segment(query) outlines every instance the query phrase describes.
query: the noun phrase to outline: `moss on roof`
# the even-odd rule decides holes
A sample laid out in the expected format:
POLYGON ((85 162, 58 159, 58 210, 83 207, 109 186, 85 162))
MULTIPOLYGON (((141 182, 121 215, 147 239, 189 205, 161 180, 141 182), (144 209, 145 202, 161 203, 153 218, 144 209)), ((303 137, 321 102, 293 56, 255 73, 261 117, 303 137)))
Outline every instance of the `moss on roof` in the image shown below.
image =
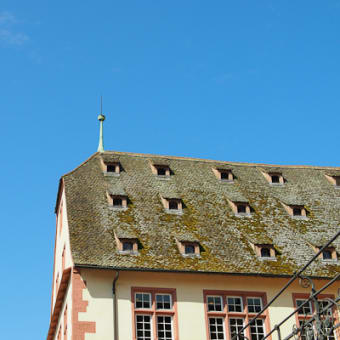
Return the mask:
MULTIPOLYGON (((285 275, 291 275, 314 255, 313 244, 322 244, 337 232, 340 218, 340 191, 330 184, 324 174, 340 175, 340 168, 331 168, 230 163, 186 158, 169 157, 113 152, 97 153, 73 171, 63 177, 65 189, 72 255, 76 265, 87 265, 139 269, 285 275), (126 256, 118 253, 114 237, 114 232, 121 237, 132 235, 139 240, 139 256, 126 256), (198 258, 182 258, 175 241, 184 237, 199 241, 202 255, 198 258), (257 259, 252 244, 273 244, 279 252, 276 262, 257 259), (128 209, 120 211, 109 207, 106 192, 119 192, 127 194, 129 200, 128 209), (170 214, 164 210, 160 195, 181 198, 185 207, 182 214, 170 214), (250 217, 236 217, 228 204, 228 200, 247 201, 254 210, 250 217), (292 219, 280 202, 304 205, 309 213, 307 220, 292 219), (100 164, 102 156, 106 162, 119 160, 124 170, 118 177, 104 175, 100 164), (152 174, 150 163, 163 163, 168 164, 173 172, 170 179, 164 180, 152 174), (260 171, 273 171, 282 173, 287 182, 282 186, 271 186, 260 171), (212 167, 231 169, 235 175, 234 183, 224 183, 215 177, 212 167)), ((311 266, 311 275, 331 277, 340 270, 339 263, 330 265, 318 260, 311 266)), ((334 245, 340 251, 340 239, 334 245)))

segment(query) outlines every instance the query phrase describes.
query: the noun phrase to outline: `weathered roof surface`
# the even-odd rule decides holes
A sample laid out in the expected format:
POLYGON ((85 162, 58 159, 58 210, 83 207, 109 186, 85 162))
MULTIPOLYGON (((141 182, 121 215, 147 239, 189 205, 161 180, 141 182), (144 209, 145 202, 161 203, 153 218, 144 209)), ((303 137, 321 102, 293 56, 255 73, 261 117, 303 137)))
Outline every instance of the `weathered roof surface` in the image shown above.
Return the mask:
MULTIPOLYGON (((75 170, 63 176, 65 189, 72 255, 76 265, 84 265, 140 269, 283 275, 291 275, 314 255, 313 245, 321 245, 337 232, 340 220, 340 190, 331 185, 324 174, 340 175, 340 168, 332 168, 246 164, 114 152, 95 154, 75 170), (120 237, 137 237, 139 241, 139 253, 136 257, 118 253, 115 241, 114 233, 120 237), (180 255, 176 241, 185 238, 199 241, 201 248, 201 257, 185 258, 180 255), (278 251, 277 261, 265 261, 258 259, 251 244, 273 244, 278 251), (181 198, 184 204, 183 214, 170 214, 163 208, 161 195, 176 198, 181 198), (251 217, 236 217, 227 200, 247 201, 254 211, 251 217), (128 198, 128 210, 113 209, 108 205, 107 192, 127 194, 128 198), (295 219, 289 216, 281 202, 288 204, 303 204, 309 213, 307 220, 295 219), (123 170, 119 176, 105 176, 100 165, 101 156, 106 162, 119 160, 123 170), (150 164, 160 163, 169 164, 173 174, 170 179, 159 178, 152 173, 150 164), (284 186, 271 186, 260 171, 274 171, 282 172, 286 182, 284 186), (226 183, 217 179, 212 170, 213 167, 231 169, 235 176, 234 183, 226 183)), ((327 264, 318 259, 311 268, 310 275, 330 277, 340 270, 339 263, 327 264)), ((335 244, 340 252, 340 238, 335 244)))

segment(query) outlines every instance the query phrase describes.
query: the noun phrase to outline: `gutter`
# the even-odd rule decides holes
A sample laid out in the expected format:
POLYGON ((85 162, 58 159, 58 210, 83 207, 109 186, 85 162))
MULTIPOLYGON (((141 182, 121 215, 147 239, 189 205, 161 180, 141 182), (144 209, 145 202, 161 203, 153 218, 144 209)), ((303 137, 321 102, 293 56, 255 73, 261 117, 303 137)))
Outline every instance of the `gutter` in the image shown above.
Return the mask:
MULTIPOLYGON (((281 274, 259 273, 248 273, 226 272, 214 272, 187 270, 171 270, 163 269, 141 268, 132 267, 130 268, 126 267, 106 266, 86 264, 76 264, 75 266, 80 268, 95 269, 125 271, 148 272, 176 273, 187 274, 193 274, 216 275, 241 276, 259 277, 272 278, 290 278, 294 276, 295 272, 291 274, 281 274)), ((334 276, 324 276, 310 275, 309 277, 312 279, 325 280, 329 280, 334 278, 334 276)))
POLYGON ((112 287, 113 301, 113 318, 114 336, 114 340, 118 340, 118 325, 117 312, 118 312, 117 308, 117 304, 116 287, 116 283, 119 277, 119 271, 117 271, 116 274, 115 278, 114 278, 112 287))

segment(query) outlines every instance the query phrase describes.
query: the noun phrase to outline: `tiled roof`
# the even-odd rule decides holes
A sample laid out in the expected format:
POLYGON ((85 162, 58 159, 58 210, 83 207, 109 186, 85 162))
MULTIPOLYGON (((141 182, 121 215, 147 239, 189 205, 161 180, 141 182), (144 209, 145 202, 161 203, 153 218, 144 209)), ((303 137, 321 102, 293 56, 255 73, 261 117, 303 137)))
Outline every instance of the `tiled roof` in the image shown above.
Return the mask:
MULTIPOLYGON (((76 265, 83 265, 150 270, 191 271, 280 275, 291 275, 314 255, 313 245, 321 245, 337 232, 340 223, 340 190, 336 188, 326 179, 325 174, 340 175, 340 168, 330 168, 299 166, 284 166, 256 164, 247 164, 114 152, 97 153, 73 171, 63 177, 65 189, 72 255, 76 265), (139 241, 139 256, 118 254, 114 233, 119 237, 137 237, 139 241), (197 240, 201 247, 201 257, 183 258, 178 250, 176 240, 197 240), (251 244, 273 244, 279 253, 276 261, 266 261, 258 259, 251 244), (128 209, 122 210, 109 208, 107 193, 122 193, 128 197, 128 209), (251 216, 236 217, 227 201, 247 201, 254 210, 251 216), (183 214, 171 214, 165 210, 160 197, 167 198, 180 198, 184 204, 183 214), (309 214, 307 219, 295 219, 290 216, 281 203, 304 205, 309 214), (107 162, 120 161, 122 171, 119 176, 104 176, 101 165, 101 156, 107 162), (151 172, 150 162, 154 164, 168 164, 173 172, 169 179, 159 178, 151 172), (282 186, 271 186, 263 176, 263 172, 281 172, 287 182, 282 186), (214 168, 231 169, 235 176, 234 183, 219 181, 212 170, 214 168)), ((330 277, 340 270, 340 263, 327 264, 318 259, 311 267, 311 275, 330 277)), ((340 239, 334 244, 340 252, 340 239)))

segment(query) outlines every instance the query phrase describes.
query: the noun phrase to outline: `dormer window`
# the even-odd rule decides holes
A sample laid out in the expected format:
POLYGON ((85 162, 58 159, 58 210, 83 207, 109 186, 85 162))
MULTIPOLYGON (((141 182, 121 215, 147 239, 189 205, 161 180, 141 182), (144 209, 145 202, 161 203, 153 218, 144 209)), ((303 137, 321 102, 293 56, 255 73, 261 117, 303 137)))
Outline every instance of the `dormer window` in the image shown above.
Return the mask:
POLYGON ((307 212, 306 208, 302 205, 287 205, 282 203, 282 204, 290 216, 291 216, 298 219, 300 218, 302 219, 306 219, 307 217, 307 212))
POLYGON ((246 214, 247 212, 247 205, 245 204, 237 203, 236 205, 237 209, 237 213, 240 214, 246 214))
POLYGON ((187 254, 195 254, 195 248, 194 244, 186 244, 185 247, 184 253, 187 254))
POLYGON ((331 184, 337 188, 340 188, 340 176, 330 176, 326 175, 326 177, 331 184))
POLYGON ((170 168, 168 165, 156 164, 151 164, 152 173, 158 177, 163 178, 170 178, 171 172, 170 168))
POLYGON ((169 210, 180 210, 180 204, 179 200, 171 199, 169 201, 169 210))
POLYGON ((104 169, 104 173, 107 175, 114 175, 118 176, 119 175, 121 171, 121 167, 119 162, 105 162, 103 167, 104 169))
POLYGON ((162 196, 162 202, 164 207, 167 211, 176 212, 182 212, 183 206, 182 200, 181 199, 173 198, 163 198, 162 196))
POLYGON ((124 254, 137 254, 138 252, 138 244, 137 239, 131 238, 118 238, 115 233, 115 237, 117 245, 117 246, 119 253, 124 254))
POLYGON ((276 172, 262 172, 263 175, 270 184, 274 186, 277 185, 284 185, 285 180, 284 179, 282 175, 282 173, 276 172))
POLYGON ((233 202, 229 200, 228 199, 229 204, 236 216, 250 216, 251 214, 251 210, 252 210, 248 202, 233 202))
POLYGON ((224 182, 233 182, 234 178, 234 176, 231 170, 229 169, 213 168, 213 171, 216 177, 220 180, 224 182))
POLYGON ((110 205, 114 208, 118 209, 122 209, 127 208, 127 198, 126 196, 118 195, 109 195, 108 193, 108 200, 110 205))
POLYGON ((269 259, 274 260, 276 256, 276 252, 273 246, 274 245, 266 244, 257 244, 259 245, 255 245, 254 249, 258 257, 262 259, 269 259))
POLYGON ((264 248, 261 248, 261 256, 262 258, 271 257, 270 250, 270 249, 266 247, 262 247, 264 248))
MULTIPOLYGON (((337 256, 336 249, 333 247, 327 247, 329 248, 325 248, 320 255, 320 258, 324 261, 335 261, 337 260, 337 256)), ((321 247, 318 248, 318 249, 319 250, 321 247)))
POLYGON ((198 242, 182 241, 176 241, 177 243, 178 248, 181 254, 184 256, 192 257, 193 256, 199 256, 200 254, 200 247, 198 242))

